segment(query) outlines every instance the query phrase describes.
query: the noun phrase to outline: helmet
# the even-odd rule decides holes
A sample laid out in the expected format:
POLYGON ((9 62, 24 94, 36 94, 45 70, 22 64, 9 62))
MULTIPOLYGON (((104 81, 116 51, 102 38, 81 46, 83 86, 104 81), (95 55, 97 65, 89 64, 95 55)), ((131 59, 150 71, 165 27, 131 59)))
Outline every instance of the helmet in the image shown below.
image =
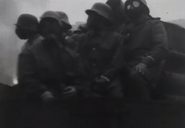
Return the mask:
POLYGON ((93 12, 94 12, 102 16, 108 20, 108 21, 113 22, 113 12, 110 6, 106 4, 102 3, 95 3, 91 9, 87 10, 86 11, 86 12, 88 15, 93 12))
POLYGON ((66 25, 67 29, 68 30, 72 28, 72 27, 69 22, 68 16, 66 15, 67 14, 61 11, 57 11, 56 13, 58 14, 61 21, 62 22, 66 25))
POLYGON ((116 9, 118 7, 122 1, 120 0, 107 0, 106 4, 108 4, 112 9, 116 9))
POLYGON ((80 24, 78 27, 78 29, 73 31, 73 33, 84 33, 88 31, 89 29, 87 25, 85 24, 80 24))
POLYGON ((17 23, 14 25, 21 27, 22 29, 36 31, 37 30, 38 22, 38 21, 36 17, 30 14, 21 14, 18 18, 17 23))
POLYGON ((53 11, 47 11, 43 13, 41 17, 41 20, 45 18, 51 18, 56 20, 61 24, 60 18, 59 14, 53 11))
POLYGON ((144 5, 147 12, 148 15, 150 12, 149 8, 148 8, 146 0, 140 0, 143 4, 144 5))
POLYGON ((143 4, 147 14, 150 14, 150 11, 147 5, 147 2, 144 0, 128 0, 124 3, 127 4, 127 2, 138 1, 142 3, 143 4))
POLYGON ((125 11, 125 3, 120 0, 107 0, 106 4, 108 4, 112 9, 114 13, 113 14, 116 21, 120 21, 125 22, 127 21, 127 17, 125 11))

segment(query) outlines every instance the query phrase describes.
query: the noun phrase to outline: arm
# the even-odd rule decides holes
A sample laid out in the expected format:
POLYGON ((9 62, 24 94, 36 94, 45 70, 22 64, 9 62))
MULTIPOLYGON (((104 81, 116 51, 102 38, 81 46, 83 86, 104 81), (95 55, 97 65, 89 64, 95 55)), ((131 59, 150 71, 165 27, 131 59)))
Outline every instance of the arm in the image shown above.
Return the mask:
POLYGON ((38 99, 43 93, 47 91, 47 90, 46 86, 41 83, 40 82, 37 75, 36 66, 34 58, 29 51, 30 50, 24 50, 24 51, 20 53, 18 60, 18 81, 19 83, 25 91, 28 96, 28 98, 34 98, 38 99))
POLYGON ((122 36, 118 36, 117 40, 117 44, 115 53, 111 62, 106 68, 103 72, 102 74, 102 78, 103 76, 106 80, 107 78, 107 81, 111 81, 120 71, 123 67, 124 68, 125 63, 124 62, 124 50, 125 52, 124 47, 125 49, 124 44, 124 38, 122 36))
POLYGON ((146 64, 148 68, 149 67, 154 63, 157 63, 163 60, 167 57, 168 53, 168 47, 167 42, 168 44, 167 38, 167 34, 165 29, 162 23, 158 20, 154 20, 152 24, 151 35, 152 33, 152 43, 153 47, 151 51, 147 54, 147 57, 143 58, 142 63, 146 64))

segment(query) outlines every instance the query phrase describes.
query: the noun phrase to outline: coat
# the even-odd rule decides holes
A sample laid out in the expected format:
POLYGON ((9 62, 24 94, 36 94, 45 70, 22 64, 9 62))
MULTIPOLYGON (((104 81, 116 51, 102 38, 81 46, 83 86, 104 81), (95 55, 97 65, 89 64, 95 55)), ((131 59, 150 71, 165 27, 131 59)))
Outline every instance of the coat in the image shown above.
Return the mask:
POLYGON ((158 19, 151 18, 150 16, 144 15, 136 22, 131 22, 126 25, 125 31, 123 31, 124 36, 126 37, 125 42, 125 60, 127 64, 127 66, 131 69, 137 65, 137 64, 142 63, 146 64, 148 70, 147 73, 146 77, 147 77, 151 80, 157 80, 160 76, 161 71, 163 70, 163 66, 164 62, 168 55, 168 45, 167 34, 165 29, 161 21, 158 19))
POLYGON ((99 34, 95 33, 92 32, 94 31, 89 31, 88 33, 77 35, 73 38, 78 42, 77 45, 77 52, 80 54, 84 61, 84 65, 88 75, 90 79, 93 79, 98 76, 103 75, 111 79, 115 78, 116 75, 119 68, 115 66, 113 67, 112 65, 114 64, 113 59, 116 57, 118 49, 119 49, 121 44, 123 43, 123 39, 121 35, 120 35, 115 32, 107 31, 108 32, 103 32, 99 34))
POLYGON ((21 50, 22 52, 25 48, 26 49, 30 47, 35 43, 39 42, 44 38, 38 34, 36 34, 36 35, 26 41, 24 45, 23 45, 21 50))
POLYGON ((19 84, 23 87, 26 93, 27 98, 39 99, 40 95, 44 92, 46 91, 50 91, 54 94, 53 95, 57 97, 61 95, 62 90, 68 85, 74 84, 72 79, 77 73, 79 77, 81 74, 77 71, 82 71, 79 67, 75 67, 78 59, 78 55, 74 52, 66 47, 62 47, 62 45, 58 46, 56 42, 48 42, 44 39, 34 44, 29 48, 28 49, 24 49, 19 56, 18 65, 18 80, 19 84))

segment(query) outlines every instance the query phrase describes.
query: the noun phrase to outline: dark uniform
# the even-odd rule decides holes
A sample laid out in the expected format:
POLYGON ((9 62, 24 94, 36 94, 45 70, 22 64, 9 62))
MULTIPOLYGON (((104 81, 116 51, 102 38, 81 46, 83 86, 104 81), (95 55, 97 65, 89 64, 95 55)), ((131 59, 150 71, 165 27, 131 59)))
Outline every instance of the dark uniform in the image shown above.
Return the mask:
POLYGON ((38 34, 33 37, 28 39, 24 45, 22 47, 21 51, 24 51, 24 49, 27 49, 33 45, 33 43, 41 42, 40 41, 44 38, 38 34))
POLYGON ((116 80, 119 68, 116 63, 112 60, 117 56, 117 52, 123 40, 122 41, 122 36, 114 32, 105 31, 99 34, 95 33, 93 33, 93 31, 88 32, 88 33, 80 35, 79 36, 75 38, 77 40, 78 44, 77 52, 80 54, 84 61, 85 68, 87 72, 88 75, 87 80, 92 81, 97 77, 102 75, 110 79, 111 83, 107 85, 107 89, 103 91, 108 93, 112 96, 123 96, 121 84, 116 80))
POLYGON ((163 67, 163 65, 164 61, 168 54, 167 39, 167 35, 164 27, 162 23, 159 19, 154 19, 147 15, 144 15, 140 17, 140 18, 137 22, 126 25, 130 28, 124 30, 128 30, 127 37, 125 44, 126 50, 125 54, 126 56, 125 60, 127 63, 127 65, 132 73, 131 72, 129 83, 129 88, 128 93, 131 97, 134 96, 140 98, 145 97, 149 97, 150 93, 148 90, 150 90, 152 85, 155 85, 158 81, 160 77, 163 67), (147 70, 145 74, 143 75, 133 69, 138 63, 142 63, 147 66, 147 70))
MULTIPOLYGON (((62 89, 67 85, 72 85, 71 76, 75 76, 75 73, 80 72, 76 71, 80 68, 75 67, 75 62, 77 61, 72 57, 77 58, 79 57, 69 49, 65 48, 66 47, 60 48, 57 45, 48 43, 43 40, 42 41, 35 44, 28 49, 23 50, 21 54, 19 55, 18 74, 18 78, 19 84, 23 85, 26 91, 28 98, 34 99, 38 99, 38 98, 42 93, 46 91, 50 91, 52 92, 54 96, 59 97, 61 96, 62 89)), ((78 76, 80 76, 79 73, 78 76)))

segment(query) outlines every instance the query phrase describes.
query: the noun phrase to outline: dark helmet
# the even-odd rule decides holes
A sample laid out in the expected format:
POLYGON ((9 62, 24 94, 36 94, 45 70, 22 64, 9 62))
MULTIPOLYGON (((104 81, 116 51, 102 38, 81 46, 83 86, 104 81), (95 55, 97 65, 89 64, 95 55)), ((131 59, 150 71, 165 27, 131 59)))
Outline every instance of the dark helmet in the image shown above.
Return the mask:
POLYGON ((106 4, 108 4, 112 9, 116 9, 118 7, 122 1, 120 0, 107 0, 106 4))
POLYGON ((57 11, 56 13, 58 14, 61 21, 62 22, 66 25, 66 29, 68 30, 72 28, 72 27, 69 22, 69 20, 67 14, 61 11, 57 11))
POLYGON ((86 11, 86 12, 88 15, 93 12, 94 12, 102 16, 108 20, 108 21, 113 22, 113 12, 110 6, 106 4, 102 3, 95 3, 91 9, 87 10, 86 11))
POLYGON ((113 14, 114 17, 116 21, 120 21, 125 22, 128 20, 125 12, 125 3, 121 0, 107 0, 106 4, 108 4, 112 9, 114 13, 113 14))
POLYGON ((150 13, 150 11, 147 5, 147 2, 144 0, 128 0, 124 3, 127 4, 129 2, 137 1, 142 3, 140 4, 142 4, 144 8, 146 13, 149 15, 150 13))
POLYGON ((78 27, 78 29, 73 31, 74 35, 76 32, 77 34, 80 33, 84 33, 88 31, 89 29, 87 25, 85 24, 80 24, 78 27))
POLYGON ((45 18, 51 18, 57 20, 59 23, 60 25, 61 23, 59 14, 53 11, 47 11, 45 12, 44 12, 40 18, 41 18, 41 20, 45 18))
POLYGON ((21 14, 18 19, 16 24, 15 25, 23 29, 28 30, 37 31, 38 21, 36 17, 30 14, 21 14))

